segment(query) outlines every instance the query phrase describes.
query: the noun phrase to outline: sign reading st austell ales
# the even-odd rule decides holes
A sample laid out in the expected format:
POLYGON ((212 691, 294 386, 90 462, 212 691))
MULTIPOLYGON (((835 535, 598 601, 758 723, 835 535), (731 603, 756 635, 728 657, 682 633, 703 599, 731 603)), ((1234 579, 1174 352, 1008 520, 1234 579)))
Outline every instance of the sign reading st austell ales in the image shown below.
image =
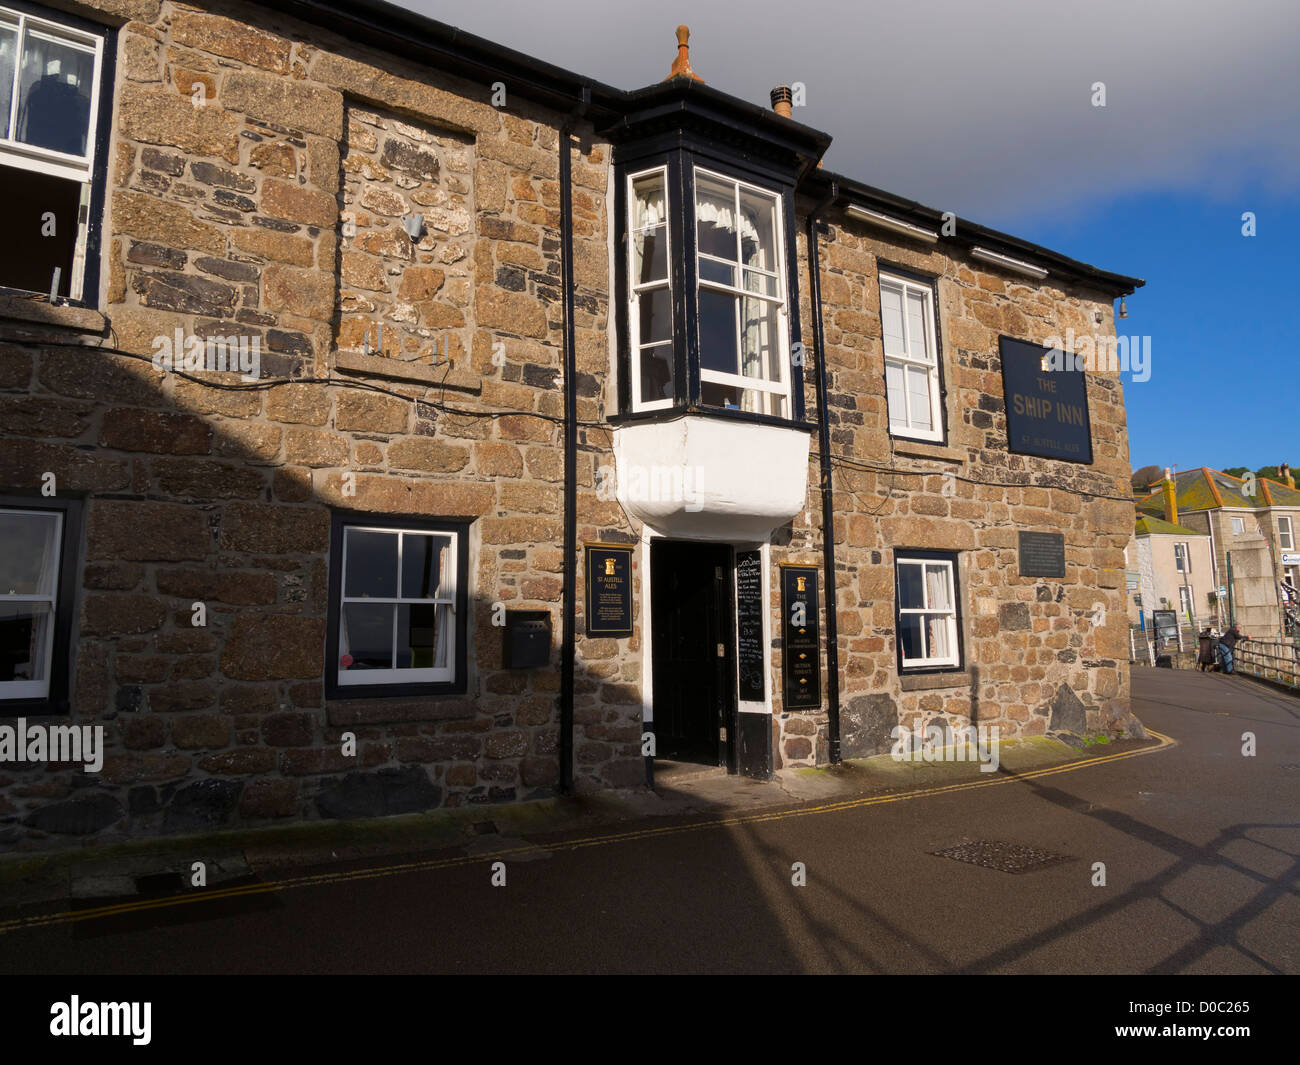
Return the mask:
POLYGON ((1082 371, 1063 367, 1061 357, 1052 358, 1053 349, 1000 335, 999 339, 1007 419, 1009 451, 1018 453, 1090 464, 1093 460, 1085 378, 1082 371))

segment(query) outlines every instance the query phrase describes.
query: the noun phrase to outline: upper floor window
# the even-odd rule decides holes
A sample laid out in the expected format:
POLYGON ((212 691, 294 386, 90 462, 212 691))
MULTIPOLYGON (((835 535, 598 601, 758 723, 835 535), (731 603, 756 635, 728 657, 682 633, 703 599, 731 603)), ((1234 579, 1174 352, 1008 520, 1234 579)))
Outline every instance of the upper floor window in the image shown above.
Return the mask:
POLYGON ((0 6, 0 196, 6 204, 8 238, 0 251, 0 286, 80 301, 88 287, 87 259, 100 117, 100 96, 106 32, 58 12, 34 14, 28 10, 0 6))
POLYGON ((932 286, 899 276, 882 273, 879 279, 888 412, 891 435, 939 442, 943 436, 940 372, 932 286))
POLYGON ((1245 521, 1243 517, 1237 516, 1230 516, 1232 535, 1243 535, 1245 531, 1245 521))
POLYGON ((703 405, 787 417, 790 388, 787 315, 781 251, 780 198, 771 192, 696 167, 695 198, 701 400, 703 405))
POLYGON ((1189 545, 1185 542, 1179 542, 1174 544, 1174 558, 1176 571, 1181 572, 1190 572, 1190 564, 1189 545))
POLYGON ((1290 516, 1283 515, 1278 517, 1279 539, 1279 545, 1281 549, 1289 551, 1294 549, 1294 542, 1292 520, 1290 516))
POLYGON ((650 160, 654 165, 630 168, 621 182, 625 240, 623 271, 625 278, 622 410, 632 413, 689 409, 726 412, 784 421, 803 419, 801 374, 792 363, 791 287, 788 260, 788 187, 768 187, 695 164, 690 153, 676 152, 650 160))

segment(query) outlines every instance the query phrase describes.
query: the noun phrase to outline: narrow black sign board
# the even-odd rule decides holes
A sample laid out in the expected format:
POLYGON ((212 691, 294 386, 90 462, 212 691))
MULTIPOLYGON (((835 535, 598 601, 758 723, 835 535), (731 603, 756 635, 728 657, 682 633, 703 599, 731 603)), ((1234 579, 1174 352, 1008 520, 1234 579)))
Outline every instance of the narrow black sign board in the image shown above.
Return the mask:
POLYGON ((999 339, 1008 436, 1008 449, 1013 452, 1089 464, 1093 461, 1090 424, 1084 372, 1065 367, 1066 356, 1073 364, 1074 352, 1058 352, 1052 357, 1053 349, 1000 335, 999 339))
POLYGON ((784 710, 818 708, 821 704, 818 617, 818 570, 814 567, 782 566, 782 609, 784 710))
POLYGON ((624 545, 586 544, 585 549, 586 631, 588 636, 617 638, 628 637, 632 635, 632 548, 624 545))
POLYGON ((1065 538, 1063 533, 1029 532, 1020 530, 1018 537, 1019 575, 1023 577, 1042 577, 1063 579, 1065 575, 1065 538))
POLYGON ((755 550, 736 552, 737 630, 739 700, 761 702, 765 700, 765 685, 763 651, 763 626, 762 565, 760 551, 755 550))

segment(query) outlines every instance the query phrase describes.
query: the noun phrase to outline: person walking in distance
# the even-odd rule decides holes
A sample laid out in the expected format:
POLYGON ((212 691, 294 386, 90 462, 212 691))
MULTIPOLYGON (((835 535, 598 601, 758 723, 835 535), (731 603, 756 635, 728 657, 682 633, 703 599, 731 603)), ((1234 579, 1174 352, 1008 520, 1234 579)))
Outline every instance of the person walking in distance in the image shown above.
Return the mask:
POLYGON ((1219 652, 1224 674, 1230 674, 1234 673, 1234 655, 1235 647, 1238 642, 1249 638, 1240 631, 1235 622, 1219 639, 1219 652))

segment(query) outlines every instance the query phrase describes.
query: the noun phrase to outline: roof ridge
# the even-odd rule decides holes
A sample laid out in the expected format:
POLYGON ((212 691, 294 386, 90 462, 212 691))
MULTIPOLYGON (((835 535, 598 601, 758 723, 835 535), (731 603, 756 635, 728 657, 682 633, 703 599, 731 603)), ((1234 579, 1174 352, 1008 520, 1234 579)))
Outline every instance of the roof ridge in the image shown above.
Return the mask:
POLYGON ((1219 507, 1225 506, 1222 496, 1210 473, 1219 473, 1223 476, 1232 476, 1205 466, 1201 466, 1201 472, 1212 493, 1219 507))

